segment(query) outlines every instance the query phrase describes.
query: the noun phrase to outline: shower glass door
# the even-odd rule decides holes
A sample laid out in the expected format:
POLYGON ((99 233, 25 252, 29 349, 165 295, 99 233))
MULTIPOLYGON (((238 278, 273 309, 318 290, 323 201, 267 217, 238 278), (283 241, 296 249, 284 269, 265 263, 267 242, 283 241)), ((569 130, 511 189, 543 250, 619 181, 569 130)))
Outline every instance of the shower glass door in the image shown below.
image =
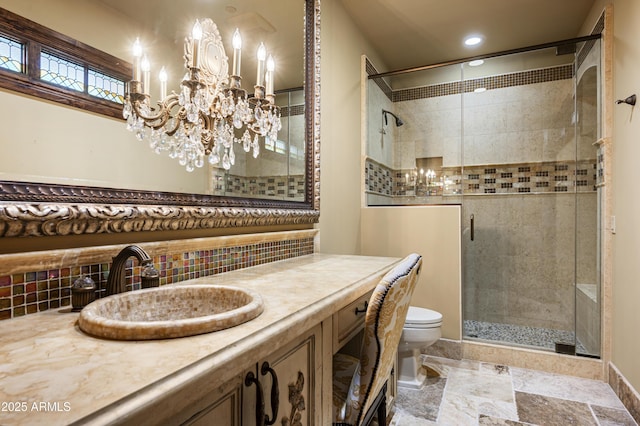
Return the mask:
POLYGON ((599 298, 597 169, 598 109, 598 75, 585 74, 584 84, 577 86, 576 81, 584 72, 585 57, 596 57, 592 41, 588 53, 583 45, 578 45, 575 53, 560 54, 553 48, 487 59, 481 64, 463 63, 462 129, 463 299, 463 334, 465 339, 474 339, 568 353, 599 355, 599 342, 586 341, 599 334, 599 298), (594 312, 589 318, 586 312, 590 309, 594 312))

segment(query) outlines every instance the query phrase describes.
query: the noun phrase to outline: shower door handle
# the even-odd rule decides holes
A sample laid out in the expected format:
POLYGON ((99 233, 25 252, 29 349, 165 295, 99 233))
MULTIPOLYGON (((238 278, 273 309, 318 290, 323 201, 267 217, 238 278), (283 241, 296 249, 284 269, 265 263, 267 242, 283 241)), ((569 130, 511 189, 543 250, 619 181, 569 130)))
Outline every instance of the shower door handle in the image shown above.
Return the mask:
POLYGON ((474 241, 474 214, 471 214, 470 217, 470 237, 471 241, 474 241))

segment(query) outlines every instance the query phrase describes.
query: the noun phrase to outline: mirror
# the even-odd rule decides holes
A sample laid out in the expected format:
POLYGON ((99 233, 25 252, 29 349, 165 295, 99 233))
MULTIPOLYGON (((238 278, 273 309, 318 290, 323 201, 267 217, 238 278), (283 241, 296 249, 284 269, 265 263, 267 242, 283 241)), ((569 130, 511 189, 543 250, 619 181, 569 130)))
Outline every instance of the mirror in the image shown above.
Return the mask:
MULTIPOLYGON (((223 20, 220 14, 212 17, 220 28, 227 56, 232 57, 231 36, 224 33, 224 26, 248 30, 242 44, 248 46, 242 62, 243 87, 251 93, 255 78, 251 57, 259 36, 268 33, 279 66, 276 71, 276 102, 281 108, 283 126, 271 151, 262 147, 259 158, 238 155, 243 149, 237 150, 236 165, 230 170, 206 167, 190 174, 174 160, 154 154, 145 142, 139 142, 125 128, 124 121, 95 116, 80 111, 39 102, 7 92, 0 92, 4 105, 20 118, 2 143, 21 139, 20 130, 27 128, 36 135, 22 145, 30 155, 22 158, 2 158, 0 166, 0 237, 80 234, 316 223, 319 215, 319 0, 281 0, 270 2, 247 0, 234 3, 233 19, 223 20), (283 30, 282 20, 295 21, 300 29, 295 37, 283 30), (29 118, 52 116, 48 113, 54 107, 57 115, 50 124, 34 123, 29 118), (87 117, 87 123, 78 126, 76 120, 79 115, 87 117), (20 108, 28 109, 29 114, 14 113, 20 108), (277 44, 278 38, 287 40, 285 44, 277 44), (295 49, 287 49, 296 38, 295 49), (58 135, 51 144, 52 134, 58 135)), ((126 32, 125 40, 134 36, 140 25, 147 29, 143 36, 151 42, 151 53, 170 52, 174 57, 167 66, 175 76, 183 72, 182 43, 185 36, 183 29, 198 16, 211 16, 213 6, 195 2, 153 1, 153 8, 163 11, 163 19, 143 7, 148 3, 114 0, 82 1, 82 11, 87 14, 106 6, 122 14, 142 16, 148 21, 139 25, 132 21, 114 31, 126 32), (181 12, 190 9, 190 2, 206 11, 193 17, 181 12), (162 29, 163 20, 174 21, 176 29, 162 29)), ((61 0, 59 10, 46 13, 58 14, 66 20, 65 28, 51 28, 72 37, 87 33, 63 6, 77 3, 61 0)), ((29 15, 20 11, 20 1, 0 0, 0 6, 31 19, 29 15)), ((111 54, 129 61, 130 46, 113 48, 111 54)), ((176 90, 180 84, 174 79, 167 89, 176 90)), ((80 41, 101 48, 100 44, 90 39, 80 41)))

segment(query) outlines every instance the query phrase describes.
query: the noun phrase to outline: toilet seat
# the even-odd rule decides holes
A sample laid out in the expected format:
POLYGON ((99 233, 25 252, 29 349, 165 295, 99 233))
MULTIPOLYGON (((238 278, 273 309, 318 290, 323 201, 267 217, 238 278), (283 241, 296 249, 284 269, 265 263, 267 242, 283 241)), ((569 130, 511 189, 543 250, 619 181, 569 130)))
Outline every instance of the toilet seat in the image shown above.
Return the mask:
POLYGON ((405 327, 414 328, 428 328, 441 326, 442 320, 442 315, 438 312, 424 308, 410 306, 407 315, 405 322, 405 327))

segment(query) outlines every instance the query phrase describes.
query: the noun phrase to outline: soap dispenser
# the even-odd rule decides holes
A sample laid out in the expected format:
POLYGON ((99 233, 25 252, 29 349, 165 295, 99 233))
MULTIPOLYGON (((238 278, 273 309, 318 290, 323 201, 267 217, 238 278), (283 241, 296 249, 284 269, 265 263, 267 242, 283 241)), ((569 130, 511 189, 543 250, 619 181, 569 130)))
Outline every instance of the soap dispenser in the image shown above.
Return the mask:
POLYGON ((75 280, 71 288, 72 300, 72 312, 79 312, 87 305, 95 300, 95 296, 96 286, 94 280, 87 276, 82 276, 75 280))

